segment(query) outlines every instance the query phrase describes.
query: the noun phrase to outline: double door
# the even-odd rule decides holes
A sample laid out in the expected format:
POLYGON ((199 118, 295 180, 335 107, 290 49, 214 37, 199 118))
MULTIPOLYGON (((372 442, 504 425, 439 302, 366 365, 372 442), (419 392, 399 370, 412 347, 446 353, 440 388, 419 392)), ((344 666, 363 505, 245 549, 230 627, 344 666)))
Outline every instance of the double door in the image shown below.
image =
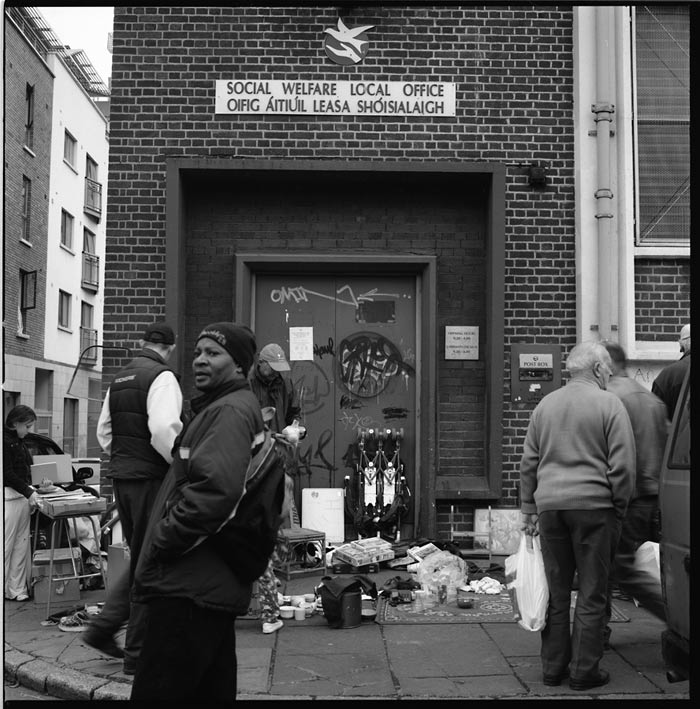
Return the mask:
POLYGON ((409 489, 413 489, 415 478, 418 384, 416 372, 421 353, 417 352, 417 321, 416 278, 412 276, 339 276, 257 274, 255 279, 253 324, 259 348, 270 342, 281 344, 290 360, 292 382, 299 396, 307 436, 299 444, 300 463, 295 488, 343 488, 345 477, 357 475, 359 435, 363 431, 402 431, 400 455, 409 489))

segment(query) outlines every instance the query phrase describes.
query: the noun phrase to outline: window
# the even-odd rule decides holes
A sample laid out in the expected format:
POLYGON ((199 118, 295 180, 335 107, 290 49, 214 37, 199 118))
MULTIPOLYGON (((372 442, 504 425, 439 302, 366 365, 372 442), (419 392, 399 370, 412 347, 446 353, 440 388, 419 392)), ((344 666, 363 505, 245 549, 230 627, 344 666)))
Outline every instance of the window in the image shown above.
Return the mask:
POLYGON ((65 210, 62 209, 61 220, 61 244, 71 250, 73 246, 73 229, 74 219, 72 215, 65 210))
POLYGON ((81 326, 89 329, 93 329, 94 315, 94 307, 90 304, 84 301, 83 301, 81 305, 81 326))
POLYGON ((66 130, 65 132, 64 145, 64 161, 73 167, 75 167, 76 151, 76 146, 77 142, 73 136, 66 130))
POLYGON ((84 254, 85 253, 94 255, 96 251, 95 238, 95 234, 88 229, 84 227, 83 250, 84 254))
POLYGON ((34 109, 34 86, 27 84, 26 87, 25 110, 25 145, 30 148, 33 148, 34 109))
POLYGON ((688 5, 641 5, 635 7, 636 140, 637 174, 637 244, 648 246, 680 246, 689 244, 690 230, 689 41, 690 22, 688 5))
POLYGON ((85 194, 85 211, 98 218, 101 216, 101 204, 102 186, 98 180, 98 164, 87 154, 86 161, 85 194))
POLYGON ((97 162, 88 155, 86 157, 86 176, 87 178, 96 182, 98 181, 98 166, 97 162))
POLYGON ((29 271, 20 270, 20 287, 19 292, 20 296, 18 306, 18 334, 27 335, 27 317, 28 311, 36 307, 36 271, 27 272, 29 271))
POLYGON ((31 242, 31 188, 32 184, 30 179, 23 175, 22 204, 22 235, 21 237, 24 241, 31 242))
POLYGON ((58 315, 58 326, 66 329, 70 329, 71 319, 71 295, 65 291, 59 290, 58 315))
POLYGON ((83 265, 81 286, 86 289, 95 292, 99 289, 99 258, 96 254, 95 234, 88 229, 84 227, 83 246, 83 265))
POLYGON ((97 331, 94 327, 94 307, 89 303, 83 301, 81 304, 80 350, 85 362, 94 363, 97 359, 97 331))

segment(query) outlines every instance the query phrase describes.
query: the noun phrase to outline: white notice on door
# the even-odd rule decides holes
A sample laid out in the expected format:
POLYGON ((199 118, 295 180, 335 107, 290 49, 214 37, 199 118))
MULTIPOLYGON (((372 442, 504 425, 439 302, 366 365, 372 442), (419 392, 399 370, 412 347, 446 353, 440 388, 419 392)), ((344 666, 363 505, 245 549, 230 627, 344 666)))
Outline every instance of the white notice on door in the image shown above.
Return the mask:
POLYGON ((313 361, 313 327, 289 327, 289 337, 290 361, 305 361, 303 360, 313 361))

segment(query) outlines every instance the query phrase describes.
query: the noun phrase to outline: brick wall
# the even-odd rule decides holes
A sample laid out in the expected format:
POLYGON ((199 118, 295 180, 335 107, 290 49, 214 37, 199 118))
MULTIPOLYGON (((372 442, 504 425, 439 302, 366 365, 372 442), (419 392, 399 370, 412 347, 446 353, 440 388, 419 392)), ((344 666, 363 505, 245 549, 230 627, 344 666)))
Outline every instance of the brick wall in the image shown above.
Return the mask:
POLYGON ((638 340, 652 341, 659 340, 677 342, 680 326, 690 322, 690 261, 686 259, 636 259, 635 264, 635 308, 637 335, 638 340))
POLYGON ((4 269, 5 285, 3 293, 4 350, 7 354, 39 359, 43 356, 44 339, 48 212, 52 98, 53 84, 48 68, 12 22, 7 17, 5 21, 4 123, 5 134, 4 147, 4 269), (17 311, 19 300, 19 270, 37 271, 36 294, 36 308, 28 311, 25 320, 25 331, 30 339, 17 338, 17 311), (20 241, 22 234, 22 196, 24 175, 31 180, 30 247, 20 241), (31 152, 25 149, 26 99, 26 84, 34 85, 34 138, 31 152))
MULTIPOLYGON (((513 342, 559 344, 565 353, 576 341, 574 214, 574 165, 572 8, 568 7, 370 6, 359 4, 340 8, 347 26, 374 25, 371 51, 361 65, 341 68, 327 61, 322 49, 323 30, 337 24, 338 7, 115 7, 105 299, 105 343, 132 344, 145 323, 165 310, 165 178, 167 157, 302 160, 498 162, 507 165, 505 223, 506 238, 504 343, 503 506, 516 506, 519 456, 531 408, 510 404, 510 347, 513 342), (437 118, 214 115, 214 81, 233 77, 284 79, 440 80, 457 83, 457 118, 437 118), (526 167, 534 162, 546 166, 548 184, 543 190, 529 186, 526 167)), ((230 314, 231 253, 262 249, 352 249, 364 253, 392 248, 438 255, 438 318, 440 326, 483 316, 468 309, 483 286, 483 230, 464 231, 451 243, 441 243, 437 235, 404 239, 374 232, 360 221, 351 224, 360 241, 349 246, 341 237, 348 225, 333 224, 334 233, 307 237, 302 226, 280 236, 259 219, 232 237, 225 219, 249 218, 220 211, 227 199, 212 196, 188 225, 188 284, 203 279, 212 290, 187 290, 186 338, 193 338, 202 311, 214 319, 230 314)), ((440 362, 438 399, 439 467, 464 475, 482 475, 484 363, 440 362)), ((123 361, 106 353, 106 375, 123 361)), ((469 503, 460 503, 463 514, 469 516, 469 503)), ((476 194, 466 193, 467 210, 476 194)))

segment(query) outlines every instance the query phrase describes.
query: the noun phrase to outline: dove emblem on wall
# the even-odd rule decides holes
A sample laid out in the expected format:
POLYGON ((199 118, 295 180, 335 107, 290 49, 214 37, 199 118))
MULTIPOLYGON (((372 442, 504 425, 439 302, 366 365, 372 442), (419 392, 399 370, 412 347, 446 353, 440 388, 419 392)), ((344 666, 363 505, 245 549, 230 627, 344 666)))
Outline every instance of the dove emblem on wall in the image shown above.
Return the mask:
POLYGON ((333 62, 342 65, 358 64, 366 55, 369 43, 364 33, 375 26, 362 26, 349 29, 339 17, 337 24, 337 29, 329 28, 325 30, 326 37, 324 46, 326 54, 333 62))

